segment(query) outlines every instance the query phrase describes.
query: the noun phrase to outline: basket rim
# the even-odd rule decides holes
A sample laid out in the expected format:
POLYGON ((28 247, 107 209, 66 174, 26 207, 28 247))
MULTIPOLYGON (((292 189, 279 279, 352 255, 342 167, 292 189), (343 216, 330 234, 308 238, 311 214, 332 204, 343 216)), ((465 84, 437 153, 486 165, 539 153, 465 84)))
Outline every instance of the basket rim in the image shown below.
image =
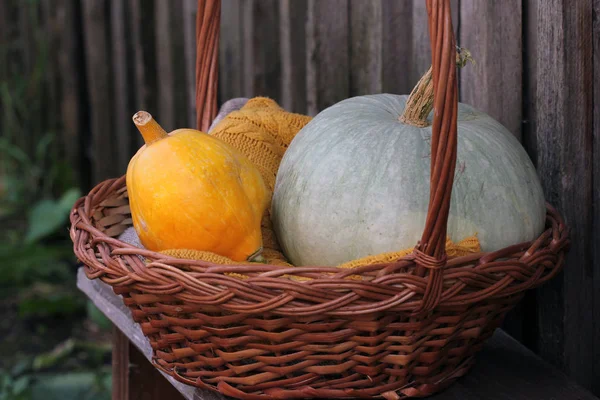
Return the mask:
MULTIPOLYGON (((258 309, 238 303, 229 307, 232 312, 247 313, 273 311, 283 304, 274 304, 277 297, 285 297, 285 293, 294 293, 296 297, 291 302, 304 299, 315 289, 319 298, 330 306, 318 307, 319 299, 309 307, 301 307, 292 314, 307 315, 325 312, 341 315, 357 314, 388 310, 416 312, 427 285, 427 276, 418 276, 409 271, 415 264, 415 255, 411 254, 392 262, 375 264, 349 269, 316 266, 290 267, 257 263, 234 265, 223 265, 200 260, 183 259, 139 248, 107 235, 93 224, 91 216, 101 203, 126 188, 126 176, 102 181, 86 195, 78 199, 72 208, 70 216, 71 225, 70 232, 76 256, 86 267, 86 275, 91 279, 99 278, 112 286, 137 287, 141 292, 156 293, 159 287, 175 296, 186 290, 205 294, 198 302, 206 304, 222 304, 228 301, 222 294, 227 291, 242 292, 258 285, 262 288, 255 301, 263 305, 258 309), (344 309, 344 298, 348 293, 334 297, 325 295, 322 290, 333 285, 342 291, 371 290, 374 298, 381 297, 382 286, 388 289, 386 300, 373 303, 359 301, 359 305, 344 309), (312 278, 305 281, 289 279, 288 274, 312 278), (358 275, 363 279, 355 282, 347 277, 358 275), (127 258, 129 269, 122 260, 115 261, 116 258, 127 258), (248 275, 246 279, 232 275, 236 273, 248 275), (139 260, 136 256, 146 257, 148 263, 139 260), (393 288, 397 291, 395 295, 388 292, 393 288), (398 299, 401 291, 406 299, 398 299), (97 247, 98 253, 92 248, 97 247)), ((570 245, 569 233, 563 219, 556 209, 547 203, 546 228, 538 238, 532 241, 520 243, 492 252, 484 252, 448 259, 443 269, 447 271, 444 281, 460 279, 467 271, 464 267, 469 264, 473 276, 463 278, 478 281, 478 292, 455 297, 450 287, 440 294, 445 306, 471 305, 484 299, 514 295, 540 285, 555 276, 562 268, 565 253, 570 245), (513 267, 526 269, 531 276, 515 286, 500 283, 501 279, 491 282, 487 268, 496 274, 513 267), (544 274, 548 266, 547 256, 553 257, 552 268, 544 274), (483 284, 479 275, 486 275, 487 284, 483 284)), ((185 302, 195 303, 194 299, 183 296, 185 302)))

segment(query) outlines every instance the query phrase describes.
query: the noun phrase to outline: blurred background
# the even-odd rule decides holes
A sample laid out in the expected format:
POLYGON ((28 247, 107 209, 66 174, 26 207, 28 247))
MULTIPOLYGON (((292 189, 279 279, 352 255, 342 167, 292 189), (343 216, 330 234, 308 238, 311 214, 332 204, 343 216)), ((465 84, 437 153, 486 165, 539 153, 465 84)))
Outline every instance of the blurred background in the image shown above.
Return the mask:
MULTIPOLYGON (((76 264, 68 234, 68 214, 74 201, 102 180, 123 175, 130 158, 143 143, 130 118, 139 109, 149 110, 167 131, 182 127, 195 127, 195 36, 196 0, 0 0, 0 399, 110 399, 111 324, 75 287, 76 264)), ((547 199, 562 212, 572 230, 573 245, 563 273, 543 288, 530 292, 507 319, 504 328, 518 340, 594 392, 600 394, 600 292, 600 211, 599 157, 593 155, 600 152, 600 5, 598 1, 507 0, 502 2, 453 0, 454 24, 459 44, 470 50, 476 62, 460 70, 460 99, 498 118, 524 145, 541 175, 547 199)), ((313 114, 349 96, 383 92, 407 94, 431 62, 424 0, 223 0, 220 43, 219 102, 235 97, 269 96, 290 111, 313 114)))

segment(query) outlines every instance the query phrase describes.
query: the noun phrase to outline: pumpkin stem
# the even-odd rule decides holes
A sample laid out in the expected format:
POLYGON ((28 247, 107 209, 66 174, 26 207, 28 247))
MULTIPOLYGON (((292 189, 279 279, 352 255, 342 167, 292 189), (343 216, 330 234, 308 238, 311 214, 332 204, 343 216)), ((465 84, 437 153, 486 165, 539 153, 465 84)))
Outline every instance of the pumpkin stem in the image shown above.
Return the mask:
MULTIPOLYGON (((411 92, 407 100, 405 109, 399 120, 404 123, 419 127, 425 127, 429 125, 427 118, 433 108, 434 95, 432 73, 432 66, 427 71, 421 78, 411 92)), ((474 62, 468 50, 457 46, 457 53, 456 62, 458 67, 464 67, 468 61, 474 62)))
POLYGON ((155 142, 168 136, 167 132, 155 121, 149 112, 143 111, 138 111, 132 118, 136 126, 143 137, 147 146, 155 142))

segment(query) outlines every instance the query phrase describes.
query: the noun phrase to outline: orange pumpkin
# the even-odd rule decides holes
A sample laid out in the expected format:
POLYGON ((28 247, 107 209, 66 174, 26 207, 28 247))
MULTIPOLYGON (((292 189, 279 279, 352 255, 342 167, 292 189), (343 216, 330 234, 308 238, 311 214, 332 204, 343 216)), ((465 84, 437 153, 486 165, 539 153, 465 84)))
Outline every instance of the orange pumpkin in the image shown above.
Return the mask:
POLYGON ((186 249, 212 252, 237 261, 251 260, 262 251, 261 219, 268 204, 268 190, 258 170, 244 155, 226 143, 205 133, 191 129, 180 129, 167 134, 148 112, 140 111, 134 115, 133 120, 146 142, 131 159, 127 170, 126 181, 134 226, 144 247, 154 251, 161 251, 173 249, 186 249))

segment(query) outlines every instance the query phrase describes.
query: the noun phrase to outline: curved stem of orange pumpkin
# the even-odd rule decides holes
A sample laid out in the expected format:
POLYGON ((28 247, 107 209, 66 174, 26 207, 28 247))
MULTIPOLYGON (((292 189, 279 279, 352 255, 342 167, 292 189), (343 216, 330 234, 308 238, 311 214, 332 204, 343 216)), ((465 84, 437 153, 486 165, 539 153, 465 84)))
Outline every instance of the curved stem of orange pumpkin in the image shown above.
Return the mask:
POLYGON ((158 124, 148 112, 144 111, 138 111, 132 118, 134 123, 143 137, 147 146, 155 142, 168 136, 167 132, 158 124))
MULTIPOLYGON (((421 78, 411 92, 406 103, 405 109, 399 120, 404 123, 419 127, 424 127, 429 125, 427 118, 433 108, 434 98, 432 71, 431 66, 421 78)), ((458 67, 464 67, 468 61, 474 62, 469 51, 466 49, 457 47, 457 57, 456 62, 458 67)))

